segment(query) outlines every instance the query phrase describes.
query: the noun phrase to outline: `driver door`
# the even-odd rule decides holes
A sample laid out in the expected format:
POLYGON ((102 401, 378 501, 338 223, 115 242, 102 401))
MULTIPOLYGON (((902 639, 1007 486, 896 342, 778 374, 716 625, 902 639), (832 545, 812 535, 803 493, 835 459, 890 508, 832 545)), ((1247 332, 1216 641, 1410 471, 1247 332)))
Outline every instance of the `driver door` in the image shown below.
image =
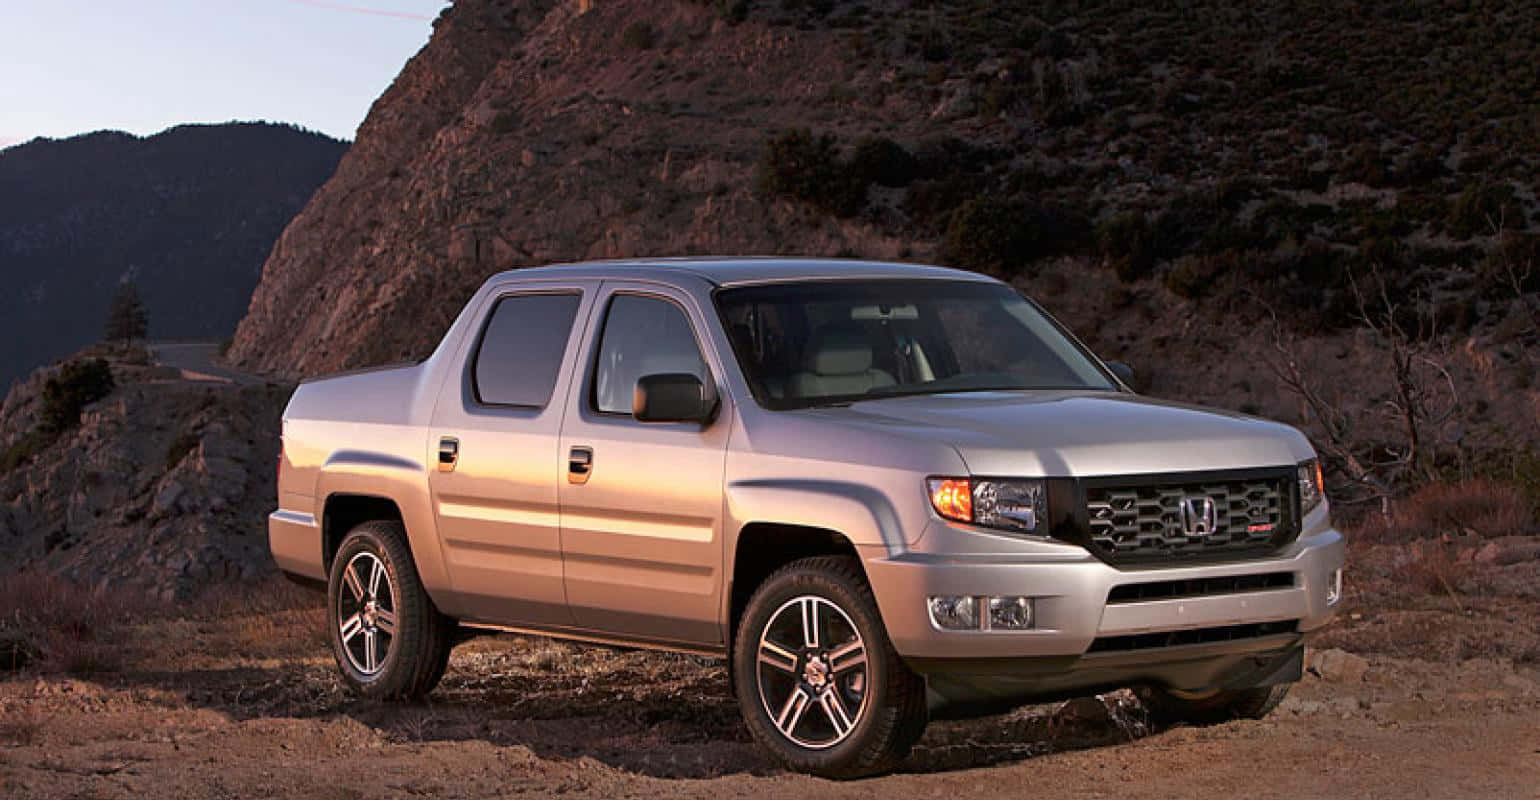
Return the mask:
POLYGON ((685 293, 650 284, 604 282, 585 342, 577 380, 573 380, 561 433, 562 474, 559 487, 566 598, 577 625, 594 631, 667 642, 719 645, 723 639, 718 617, 722 587, 723 484, 725 453, 732 414, 723 407, 710 423, 641 423, 631 415, 631 400, 637 379, 648 374, 690 372, 706 382, 714 381, 709 340, 700 334, 708 322, 685 293))

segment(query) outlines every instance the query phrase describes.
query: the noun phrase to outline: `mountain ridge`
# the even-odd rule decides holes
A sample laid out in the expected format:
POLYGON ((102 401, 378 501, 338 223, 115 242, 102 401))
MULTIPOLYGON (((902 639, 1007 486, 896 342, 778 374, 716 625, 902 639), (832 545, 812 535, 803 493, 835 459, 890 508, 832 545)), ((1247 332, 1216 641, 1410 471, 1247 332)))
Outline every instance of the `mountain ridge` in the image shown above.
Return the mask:
POLYGON ((98 131, 60 139, 38 138, 0 151, 0 268, 13 290, 0 299, 0 383, 5 386, 32 369, 100 338, 107 305, 121 280, 136 281, 148 306, 151 337, 225 339, 244 312, 261 266, 281 230, 331 172, 347 143, 293 126, 268 123, 184 124, 146 137, 118 131, 98 131))

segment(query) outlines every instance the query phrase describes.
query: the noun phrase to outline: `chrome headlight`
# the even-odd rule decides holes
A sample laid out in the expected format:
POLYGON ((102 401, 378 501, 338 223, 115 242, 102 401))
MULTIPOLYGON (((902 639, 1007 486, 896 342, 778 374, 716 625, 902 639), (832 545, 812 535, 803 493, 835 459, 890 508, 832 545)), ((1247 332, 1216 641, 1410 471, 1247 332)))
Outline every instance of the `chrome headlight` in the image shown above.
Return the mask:
POLYGON ((1301 462, 1297 467, 1297 476, 1302 514, 1308 513, 1320 505, 1325 498, 1323 473, 1320 460, 1316 458, 1301 462))
POLYGON ((1041 480, 1020 479, 946 478, 932 478, 927 482, 932 505, 938 514, 947 519, 1011 532, 1037 534, 1044 532, 1047 518, 1045 482, 1041 480))

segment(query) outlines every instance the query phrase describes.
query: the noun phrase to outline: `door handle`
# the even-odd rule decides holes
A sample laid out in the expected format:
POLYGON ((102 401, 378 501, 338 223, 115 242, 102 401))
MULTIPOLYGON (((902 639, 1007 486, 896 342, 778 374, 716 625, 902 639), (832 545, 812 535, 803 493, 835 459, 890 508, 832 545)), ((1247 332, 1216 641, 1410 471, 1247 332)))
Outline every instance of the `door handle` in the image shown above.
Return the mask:
POLYGON ((579 484, 586 483, 591 473, 593 465, 593 450, 588 447, 573 447, 569 452, 569 466, 568 479, 570 483, 579 484))
POLYGON ((442 437, 439 443, 438 460, 438 470, 442 472, 449 472, 454 470, 458 459, 459 443, 455 437, 442 437))

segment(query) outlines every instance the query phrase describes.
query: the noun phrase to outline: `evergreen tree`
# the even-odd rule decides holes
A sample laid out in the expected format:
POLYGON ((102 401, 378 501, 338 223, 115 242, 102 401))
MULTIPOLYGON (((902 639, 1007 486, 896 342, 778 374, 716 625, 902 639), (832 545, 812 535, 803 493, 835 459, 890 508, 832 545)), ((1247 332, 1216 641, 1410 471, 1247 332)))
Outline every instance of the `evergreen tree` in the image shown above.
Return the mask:
POLYGON ((146 338, 148 331, 148 319, 146 310, 138 292, 136 283, 125 281, 119 287, 110 304, 105 326, 105 339, 114 343, 146 338))

